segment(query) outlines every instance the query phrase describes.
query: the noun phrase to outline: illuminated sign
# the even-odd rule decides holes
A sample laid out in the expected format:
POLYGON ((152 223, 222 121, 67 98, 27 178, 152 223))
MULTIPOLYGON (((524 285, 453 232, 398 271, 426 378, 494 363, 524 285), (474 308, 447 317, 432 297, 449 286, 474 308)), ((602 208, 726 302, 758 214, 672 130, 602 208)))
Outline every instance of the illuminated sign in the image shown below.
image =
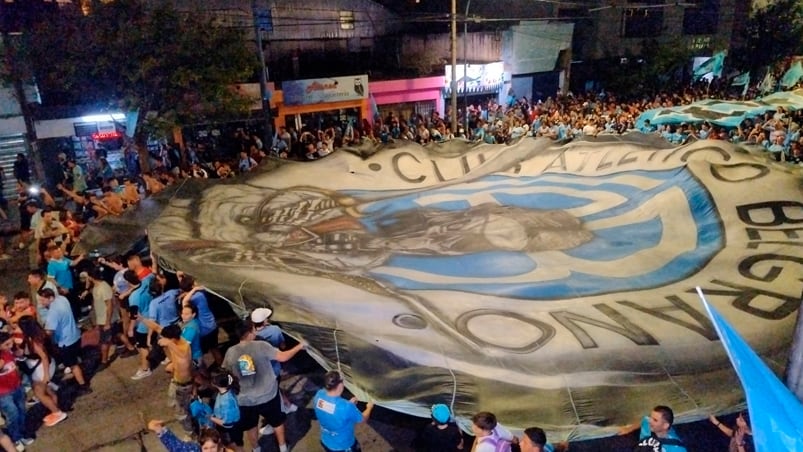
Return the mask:
POLYGON ((104 140, 108 140, 120 138, 122 137, 122 133, 115 131, 111 132, 100 132, 92 134, 92 138, 99 141, 104 140))
MULTIPOLYGON (((498 62, 487 64, 478 64, 458 65, 455 67, 456 71, 457 89, 459 93, 467 92, 471 93, 490 92, 498 91, 504 81, 504 71, 502 62, 498 62)), ((445 73, 444 86, 448 92, 451 88, 452 76, 451 72, 452 70, 450 65, 445 67, 445 73)))
POLYGON ((330 102, 359 100, 367 98, 368 75, 356 75, 352 76, 289 81, 282 82, 284 101, 285 105, 304 105, 330 102))

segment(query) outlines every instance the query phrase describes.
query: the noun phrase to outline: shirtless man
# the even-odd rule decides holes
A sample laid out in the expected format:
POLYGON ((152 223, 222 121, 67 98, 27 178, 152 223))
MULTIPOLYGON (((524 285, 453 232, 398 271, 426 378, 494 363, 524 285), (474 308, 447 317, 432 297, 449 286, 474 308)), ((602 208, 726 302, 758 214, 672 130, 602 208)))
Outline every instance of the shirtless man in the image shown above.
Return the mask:
MULTIPOLYGON (((182 426, 187 434, 192 434, 192 419, 190 415, 189 408, 193 393, 193 370, 191 354, 191 345, 181 335, 181 326, 174 324, 160 329, 161 337, 158 341, 158 345, 164 347, 166 354, 170 361, 164 369, 168 372, 172 372, 169 393, 174 393, 177 414, 183 415, 182 426)), ((145 319, 149 327, 154 329, 159 325, 154 325, 150 319, 145 319)))
POLYGON ((105 185, 102 189, 103 196, 102 197, 103 203, 107 208, 112 215, 118 215, 122 213, 124 209, 124 202, 121 196, 114 192, 111 187, 105 185))
POLYGON ((130 206, 139 202, 140 198, 137 184, 132 180, 127 177, 124 181, 124 186, 122 192, 121 197, 126 204, 130 206))
POLYGON ((151 194, 156 194, 164 190, 165 186, 160 180, 153 176, 149 173, 143 173, 142 176, 145 182, 146 186, 146 191, 151 194))

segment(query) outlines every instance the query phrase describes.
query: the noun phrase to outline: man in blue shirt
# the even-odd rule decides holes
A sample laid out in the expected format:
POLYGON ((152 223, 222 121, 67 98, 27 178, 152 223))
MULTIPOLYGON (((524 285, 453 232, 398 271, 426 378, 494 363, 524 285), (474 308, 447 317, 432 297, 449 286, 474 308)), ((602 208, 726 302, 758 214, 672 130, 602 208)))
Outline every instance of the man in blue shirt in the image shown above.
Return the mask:
POLYGON ((193 305, 182 306, 181 312, 182 330, 181 337, 191 344, 191 357, 196 367, 200 367, 201 366, 203 354, 201 349, 200 340, 200 328, 196 319, 197 313, 196 309, 193 305))
POLYGON ((69 302, 65 297, 58 295, 50 288, 44 288, 39 291, 40 301, 48 310, 45 327, 59 350, 59 360, 65 366, 70 368, 79 387, 79 395, 90 394, 92 391, 85 379, 82 369, 79 364, 82 352, 81 343, 81 333, 76 324, 69 302))
POLYGON ((354 434, 354 425, 366 421, 370 416, 374 403, 369 401, 364 411, 360 412, 356 406, 356 397, 349 400, 342 398, 344 387, 343 379, 337 371, 330 371, 324 377, 324 387, 317 392, 313 400, 313 404, 316 416, 320 423, 321 435, 321 444, 326 452, 339 452, 343 451, 360 452, 361 448, 354 434))
MULTIPOLYGON (((279 326, 268 322, 273 312, 270 308, 258 308, 251 312, 251 320, 254 326, 255 335, 257 339, 266 341, 279 350, 285 350, 285 340, 283 332, 279 326)), ((280 394, 282 398, 282 411, 288 414, 296 411, 298 407, 289 400, 286 395, 280 388, 280 394)), ((273 359, 271 362, 277 381, 277 385, 281 380, 281 363, 273 359)))
POLYGON ((209 353, 213 356, 215 364, 219 365, 222 363, 223 357, 218 347, 218 328, 215 317, 210 308, 203 286, 197 284, 193 277, 182 272, 178 272, 180 292, 184 295, 181 295, 182 305, 186 305, 190 304, 196 307, 197 315, 197 320, 200 326, 201 340, 201 349, 204 354, 209 353))
MULTIPOLYGON (((164 275, 156 274, 153 280, 152 279, 148 289, 149 293, 153 298, 150 303, 147 315, 146 317, 156 323, 160 328, 164 328, 170 325, 178 323, 179 318, 177 306, 179 289, 164 290, 166 282, 164 275)), ((160 346, 152 349, 149 355, 149 368, 153 369, 159 365, 165 359, 165 355, 160 346)), ((149 324, 148 343, 152 344, 154 340, 154 334, 160 334, 149 324)), ((168 361, 164 361, 166 365, 168 361)))
POLYGON ((638 429, 639 432, 638 442, 635 451, 666 452, 686 452, 687 450, 682 441, 672 426, 674 419, 673 411, 667 406, 660 405, 653 408, 649 416, 645 416, 640 423, 635 423, 625 427, 619 431, 620 435, 628 434, 638 429))
POLYGON ((80 306, 76 299, 74 292, 74 283, 72 269, 75 266, 84 258, 83 254, 78 257, 74 260, 67 258, 64 254, 64 249, 56 244, 50 244, 47 249, 50 255, 47 266, 48 279, 54 281, 58 287, 58 293, 66 297, 71 305, 71 311, 76 317, 76 319, 80 318, 80 306))
POLYGON ((140 317, 146 316, 150 310, 150 303, 153 298, 149 291, 150 282, 155 278, 152 274, 147 275, 144 280, 140 281, 136 273, 131 270, 127 270, 124 274, 125 280, 129 282, 133 288, 128 297, 129 305, 132 321, 135 322, 134 333, 135 340, 140 359, 140 365, 138 370, 131 378, 135 380, 139 380, 148 377, 152 374, 151 366, 148 361, 148 354, 152 345, 149 341, 149 329, 140 317))
POLYGON ((178 311, 178 299, 179 289, 164 290, 165 279, 163 275, 157 275, 155 279, 151 281, 149 288, 150 295, 154 297, 150 303, 147 317, 154 321, 162 327, 165 327, 178 322, 179 318, 178 311))

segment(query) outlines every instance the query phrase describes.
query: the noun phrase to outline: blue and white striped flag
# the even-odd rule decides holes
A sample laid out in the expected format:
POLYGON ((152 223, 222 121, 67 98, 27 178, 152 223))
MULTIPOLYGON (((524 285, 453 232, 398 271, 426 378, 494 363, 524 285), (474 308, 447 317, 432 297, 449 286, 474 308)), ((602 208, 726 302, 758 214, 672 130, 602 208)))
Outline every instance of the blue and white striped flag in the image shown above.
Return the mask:
POLYGON ((700 78, 709 73, 713 73, 714 76, 721 77, 723 69, 726 52, 722 51, 717 53, 695 69, 693 75, 695 80, 700 78))

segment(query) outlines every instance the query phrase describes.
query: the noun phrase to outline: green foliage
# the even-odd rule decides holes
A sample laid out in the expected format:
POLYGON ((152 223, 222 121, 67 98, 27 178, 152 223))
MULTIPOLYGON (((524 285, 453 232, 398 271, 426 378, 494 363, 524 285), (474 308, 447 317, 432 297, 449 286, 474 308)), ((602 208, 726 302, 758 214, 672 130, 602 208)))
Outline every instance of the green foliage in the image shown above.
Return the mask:
POLYGON ((745 42, 744 47, 731 53, 730 58, 736 68, 758 72, 765 67, 793 55, 799 55, 803 49, 803 4, 798 0, 777 0, 753 12, 747 22, 745 29, 745 42))
POLYGON ((682 75, 684 66, 692 59, 692 53, 681 40, 660 43, 654 39, 642 42, 642 51, 639 56, 627 55, 627 63, 620 63, 620 57, 609 58, 599 63, 595 75, 603 84, 606 88, 621 95, 628 93, 652 93, 673 88, 683 81, 676 75, 682 75))
POLYGON ((83 15, 79 9, 62 8, 58 13, 40 22, 26 37, 29 58, 46 104, 88 104, 141 111, 137 133, 164 134, 177 125, 229 118, 247 111, 248 101, 231 89, 232 84, 247 81, 256 71, 257 63, 253 45, 246 41, 241 30, 217 27, 205 22, 200 15, 179 12, 167 3, 150 2, 148 6, 141 0, 117 0, 109 3, 92 2, 90 15, 83 15))

